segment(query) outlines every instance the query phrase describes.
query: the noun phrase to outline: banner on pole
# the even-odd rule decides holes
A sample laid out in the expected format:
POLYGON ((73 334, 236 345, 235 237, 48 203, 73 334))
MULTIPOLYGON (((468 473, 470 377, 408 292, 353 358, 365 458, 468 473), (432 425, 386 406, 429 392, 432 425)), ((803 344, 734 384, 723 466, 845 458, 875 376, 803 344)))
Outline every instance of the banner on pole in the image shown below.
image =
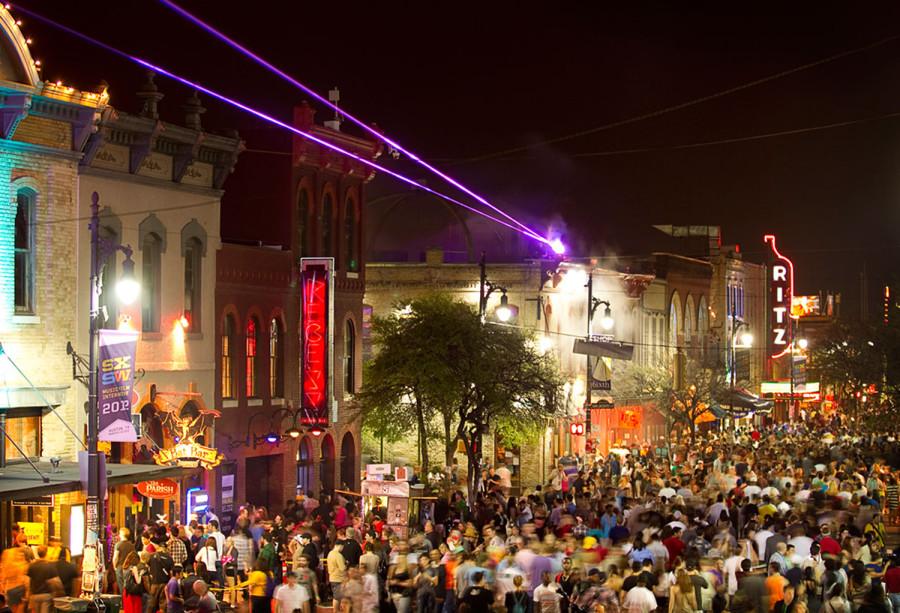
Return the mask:
POLYGON ((108 330, 102 329, 99 333, 99 363, 98 388, 99 440, 114 442, 137 442, 137 434, 132 422, 132 402, 135 370, 134 366, 138 333, 131 331, 108 330))

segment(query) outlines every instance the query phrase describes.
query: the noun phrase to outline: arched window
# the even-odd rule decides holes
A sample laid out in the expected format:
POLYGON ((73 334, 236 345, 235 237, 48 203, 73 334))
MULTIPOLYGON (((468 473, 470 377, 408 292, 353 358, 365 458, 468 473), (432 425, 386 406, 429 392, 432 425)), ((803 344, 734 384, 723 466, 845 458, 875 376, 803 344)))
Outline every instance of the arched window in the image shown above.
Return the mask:
POLYGON ((345 326, 344 343, 344 393, 347 395, 356 393, 356 370, 355 366, 356 344, 356 338, 355 327, 352 320, 348 319, 345 326))
POLYGON ((699 335, 703 336, 707 334, 709 330, 709 312, 705 296, 701 296, 698 308, 697 327, 699 335))
POLYGON ((683 319, 684 329, 683 333, 685 345, 690 345, 693 343, 694 331, 694 315, 695 307, 693 298, 690 294, 686 300, 683 319))
POLYGON ((245 346, 246 370, 245 374, 246 380, 246 397, 253 398, 258 396, 258 371, 259 363, 257 359, 257 355, 259 328, 258 319, 252 316, 247 320, 246 331, 245 346))
POLYGON ((141 296, 142 300, 142 331, 147 332, 160 332, 161 296, 161 256, 166 250, 166 229, 161 222, 154 214, 150 214, 138 225, 139 243, 142 254, 141 296))
POLYGON ((270 396, 273 398, 284 398, 283 368, 283 345, 281 327, 279 320, 275 317, 270 321, 269 348, 269 378, 270 396))
MULTIPOLYGON (((117 268, 119 257, 113 254, 102 263, 101 284, 102 289, 99 299, 101 311, 107 315, 102 327, 110 329, 116 328, 118 324, 118 301, 115 294, 115 287, 117 279, 117 268)), ((103 209, 100 213, 100 223, 99 232, 101 240, 105 241, 109 244, 119 244, 121 240, 122 225, 120 220, 107 209, 103 209)))
POLYGON ((333 198, 330 192, 324 195, 319 219, 321 243, 320 251, 322 256, 327 257, 333 255, 333 217, 334 207, 333 198))
POLYGON ((680 298, 677 292, 673 292, 670 303, 669 318, 669 333, 668 337, 669 351, 673 352, 677 349, 680 329, 679 326, 681 322, 681 311, 680 298))
POLYGON ((201 277, 203 246, 199 239, 190 237, 184 247, 184 310, 183 314, 188 323, 188 332, 200 332, 201 303, 201 277))
POLYGON ((348 197, 345 204, 344 227, 343 239, 344 241, 344 256, 346 259, 346 271, 357 272, 359 269, 359 255, 358 251, 356 203, 354 199, 348 197))
POLYGON ((307 189, 301 187, 298 192, 297 202, 296 251, 295 253, 296 257, 303 257, 309 255, 308 234, 309 204, 309 193, 307 189))
POLYGON ((236 326, 233 316, 229 314, 225 316, 221 344, 221 393, 223 398, 230 399, 235 397, 234 354, 236 326))
POLYGON ((160 332, 161 270, 162 238, 153 231, 144 236, 142 244, 142 272, 141 285, 142 307, 142 332, 160 332))
POLYGON ((35 192, 29 189, 20 189, 17 193, 17 204, 15 222, 14 290, 15 308, 15 314, 33 314, 35 310, 34 292, 35 254, 34 244, 35 240, 35 232, 34 228, 36 196, 35 192))

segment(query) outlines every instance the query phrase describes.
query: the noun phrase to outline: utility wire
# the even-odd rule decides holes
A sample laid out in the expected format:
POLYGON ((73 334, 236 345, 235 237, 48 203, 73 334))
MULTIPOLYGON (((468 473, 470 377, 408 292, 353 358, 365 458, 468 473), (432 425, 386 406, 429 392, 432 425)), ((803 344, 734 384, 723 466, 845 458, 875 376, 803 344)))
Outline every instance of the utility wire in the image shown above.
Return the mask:
POLYGON ((828 63, 885 45, 900 38, 899 34, 881 39, 860 47, 830 55, 824 58, 785 70, 704 96, 618 121, 529 144, 505 149, 482 155, 471 157, 459 162, 461 164, 483 161, 548 145, 563 142, 657 117, 724 97, 828 63))

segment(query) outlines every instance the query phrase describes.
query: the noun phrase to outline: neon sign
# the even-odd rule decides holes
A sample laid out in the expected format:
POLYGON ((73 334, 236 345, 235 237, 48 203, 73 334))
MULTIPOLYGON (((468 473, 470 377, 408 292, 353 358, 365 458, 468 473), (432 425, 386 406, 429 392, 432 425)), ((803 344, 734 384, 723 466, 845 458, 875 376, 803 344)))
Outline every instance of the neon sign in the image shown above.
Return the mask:
POLYGON ((332 381, 331 354, 333 326, 332 321, 332 287, 330 275, 333 268, 333 258, 301 258, 301 343, 302 347, 301 370, 302 396, 301 406, 302 412, 301 423, 307 426, 328 427, 328 411, 332 398, 331 387, 332 381))
POLYGON ((779 252, 776 246, 776 238, 772 235, 765 235, 764 242, 770 245, 776 261, 769 267, 768 276, 770 299, 769 326, 769 335, 768 344, 771 358, 779 358, 789 351, 791 342, 793 287, 793 263, 779 252))

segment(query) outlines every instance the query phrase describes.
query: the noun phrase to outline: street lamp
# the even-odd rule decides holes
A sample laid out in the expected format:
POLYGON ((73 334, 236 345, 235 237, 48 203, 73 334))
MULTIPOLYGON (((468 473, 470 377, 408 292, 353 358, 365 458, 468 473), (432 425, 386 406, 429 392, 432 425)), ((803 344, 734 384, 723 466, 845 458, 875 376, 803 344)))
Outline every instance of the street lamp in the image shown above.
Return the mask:
POLYGON ((134 265, 131 247, 100 237, 99 194, 95 191, 91 195, 90 240, 90 278, 88 411, 88 482, 86 508, 87 522, 87 545, 98 547, 97 556, 101 560, 102 552, 99 548, 100 536, 104 518, 102 503, 103 497, 100 491, 101 469, 98 448, 99 426, 99 407, 98 398, 99 374, 97 361, 98 343, 102 312, 100 301, 102 290, 101 274, 107 260, 117 252, 122 252, 125 257, 122 268, 123 272, 116 288, 116 293, 121 302, 128 305, 136 300, 140 291, 140 286, 134 277, 134 265))
POLYGON ((792 322, 791 331, 792 336, 790 346, 790 413, 789 418, 793 419, 795 413, 796 403, 794 396, 795 376, 794 353, 800 351, 805 351, 810 344, 806 338, 793 339, 793 324, 792 322))
MULTIPOLYGON (((732 325, 730 349, 730 383, 729 410, 733 413, 734 406, 733 406, 736 383, 736 349, 738 346, 735 341, 738 331, 743 327, 749 328, 749 324, 736 318, 734 314, 734 305, 732 305, 732 325)), ((751 349, 753 342, 753 334, 746 330, 740 337, 741 342, 739 346, 744 349, 751 349)))
POLYGON ((501 291, 500 305, 495 311, 495 315, 500 322, 505 323, 509 321, 513 316, 513 312, 512 308, 509 304, 507 294, 507 288, 501 286, 493 283, 487 279, 486 270, 486 257, 484 252, 482 252, 479 266, 480 270, 479 291, 479 314, 482 324, 486 319, 487 304, 491 294, 495 291, 501 291))
MULTIPOLYGON (((589 342, 593 333, 592 321, 595 314, 600 305, 604 305, 605 307, 601 321, 601 326, 604 331, 608 332, 612 330, 615 324, 612 314, 610 301, 600 300, 593 296, 593 267, 591 267, 587 274, 587 281, 585 285, 587 289, 588 296, 587 333, 589 342)), ((591 412, 593 379, 592 375, 591 356, 586 354, 586 401, 585 406, 586 428, 586 434, 588 439, 590 438, 591 426, 591 412)))

